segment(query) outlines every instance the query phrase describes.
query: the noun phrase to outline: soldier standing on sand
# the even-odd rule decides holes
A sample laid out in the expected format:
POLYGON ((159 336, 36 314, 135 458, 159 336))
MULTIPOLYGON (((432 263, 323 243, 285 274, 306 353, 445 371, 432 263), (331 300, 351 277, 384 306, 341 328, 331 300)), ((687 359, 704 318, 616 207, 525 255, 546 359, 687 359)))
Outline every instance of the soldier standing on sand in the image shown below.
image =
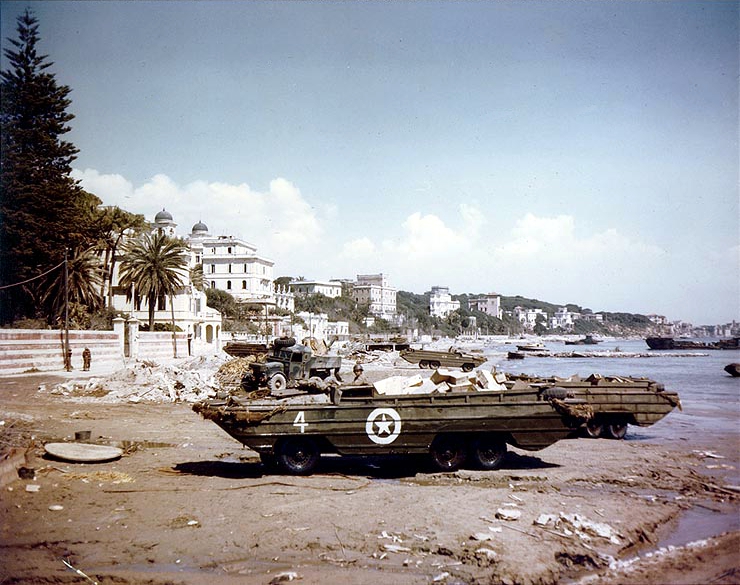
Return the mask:
POLYGON ((91 363, 91 352, 89 348, 85 347, 82 353, 83 363, 83 370, 85 371, 89 371, 91 363))

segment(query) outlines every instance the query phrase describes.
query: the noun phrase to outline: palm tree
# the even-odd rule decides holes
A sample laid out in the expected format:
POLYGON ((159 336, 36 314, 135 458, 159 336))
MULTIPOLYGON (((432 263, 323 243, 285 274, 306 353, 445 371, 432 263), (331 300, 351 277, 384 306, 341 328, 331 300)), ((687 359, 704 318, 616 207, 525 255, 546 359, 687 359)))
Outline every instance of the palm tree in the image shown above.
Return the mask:
POLYGON ((101 285, 101 295, 105 294, 107 288, 107 306, 112 306, 113 286, 112 286, 115 267, 119 247, 125 236, 132 233, 140 233, 144 228, 146 223, 143 215, 130 213, 117 207, 107 207, 98 212, 97 220, 102 237, 99 245, 104 252, 103 264, 105 277, 101 285))
POLYGON ((203 265, 202 263, 197 263, 194 267, 190 269, 189 274, 190 280, 195 289, 199 291, 203 291, 204 289, 205 282, 204 278, 203 265))
MULTIPOLYGON (((183 279, 186 275, 188 246, 182 241, 157 232, 153 234, 147 234, 136 240, 132 240, 125 248, 124 256, 121 261, 120 285, 131 291, 132 287, 136 290, 136 294, 143 296, 147 299, 149 318, 149 331, 153 331, 155 310, 157 299, 164 295, 170 297, 174 354, 177 358, 174 316, 174 297, 178 290, 183 287, 183 279)), ((131 298, 130 291, 127 298, 131 298)))
MULTIPOLYGON (((74 250, 67 262, 67 273, 68 279, 67 286, 69 302, 86 306, 89 312, 101 308, 103 300, 99 292, 99 286, 103 279, 102 268, 99 257, 94 248, 84 250, 78 249, 74 250)), ((63 268, 53 273, 52 277, 43 284, 44 290, 41 296, 42 303, 49 307, 49 313, 52 318, 61 318, 65 307, 65 274, 63 268)))

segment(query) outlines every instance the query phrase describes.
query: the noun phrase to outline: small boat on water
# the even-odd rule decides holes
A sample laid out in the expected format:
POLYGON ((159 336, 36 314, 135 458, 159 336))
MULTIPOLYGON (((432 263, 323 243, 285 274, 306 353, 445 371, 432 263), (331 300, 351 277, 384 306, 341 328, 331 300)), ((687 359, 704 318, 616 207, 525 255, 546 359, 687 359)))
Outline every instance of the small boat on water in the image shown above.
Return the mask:
POLYGON ((526 357, 524 353, 520 352, 515 352, 509 351, 507 357, 511 360, 520 360, 525 358, 526 357))
POLYGON ((740 349, 740 337, 719 340, 715 342, 704 342, 691 340, 675 339, 672 337, 649 337, 645 340, 650 349, 658 350, 706 350, 729 349, 740 349))
POLYGON ((533 343, 518 345, 516 346, 518 351, 523 352, 543 352, 548 350, 545 345, 540 342, 533 342, 533 343))
POLYGON ((587 335, 581 339, 570 341, 565 341, 565 345, 594 345, 600 343, 600 340, 595 340, 592 335, 587 335))
POLYGON ((724 370, 733 377, 740 377, 740 363, 732 363, 725 366, 724 370))

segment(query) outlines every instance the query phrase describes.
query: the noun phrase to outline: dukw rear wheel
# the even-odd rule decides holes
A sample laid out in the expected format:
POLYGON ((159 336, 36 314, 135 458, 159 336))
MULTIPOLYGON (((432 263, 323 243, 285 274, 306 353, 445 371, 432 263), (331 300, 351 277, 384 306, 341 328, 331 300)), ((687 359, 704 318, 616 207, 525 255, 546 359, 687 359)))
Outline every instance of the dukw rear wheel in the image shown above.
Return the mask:
POLYGON ((478 469, 491 470, 498 469, 501 465, 506 455, 507 449, 506 442, 494 435, 487 434, 477 437, 472 443, 470 452, 472 461, 478 469))

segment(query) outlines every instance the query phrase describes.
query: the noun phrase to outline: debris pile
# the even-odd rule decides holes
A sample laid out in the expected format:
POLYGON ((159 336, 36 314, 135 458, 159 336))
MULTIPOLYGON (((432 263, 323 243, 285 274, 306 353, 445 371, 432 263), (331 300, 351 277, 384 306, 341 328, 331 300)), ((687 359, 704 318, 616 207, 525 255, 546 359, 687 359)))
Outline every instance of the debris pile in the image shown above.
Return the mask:
POLYGON ((382 395, 424 394, 467 391, 499 391, 507 389, 503 384, 506 379, 506 374, 479 370, 467 373, 439 368, 430 377, 425 379, 418 374, 410 377, 402 376, 392 376, 375 382, 374 386, 377 392, 382 395))
MULTIPOLYGON (((62 396, 76 401, 127 402, 192 402, 214 396, 221 388, 221 382, 230 383, 243 364, 232 366, 233 371, 228 368, 217 377, 226 360, 217 356, 210 358, 199 357, 174 365, 167 364, 162 365, 149 361, 141 362, 117 371, 105 378, 92 378, 85 380, 72 380, 57 384, 48 389, 44 385, 40 386, 39 391, 62 396)), ((242 362, 245 358, 232 361, 242 362)))

